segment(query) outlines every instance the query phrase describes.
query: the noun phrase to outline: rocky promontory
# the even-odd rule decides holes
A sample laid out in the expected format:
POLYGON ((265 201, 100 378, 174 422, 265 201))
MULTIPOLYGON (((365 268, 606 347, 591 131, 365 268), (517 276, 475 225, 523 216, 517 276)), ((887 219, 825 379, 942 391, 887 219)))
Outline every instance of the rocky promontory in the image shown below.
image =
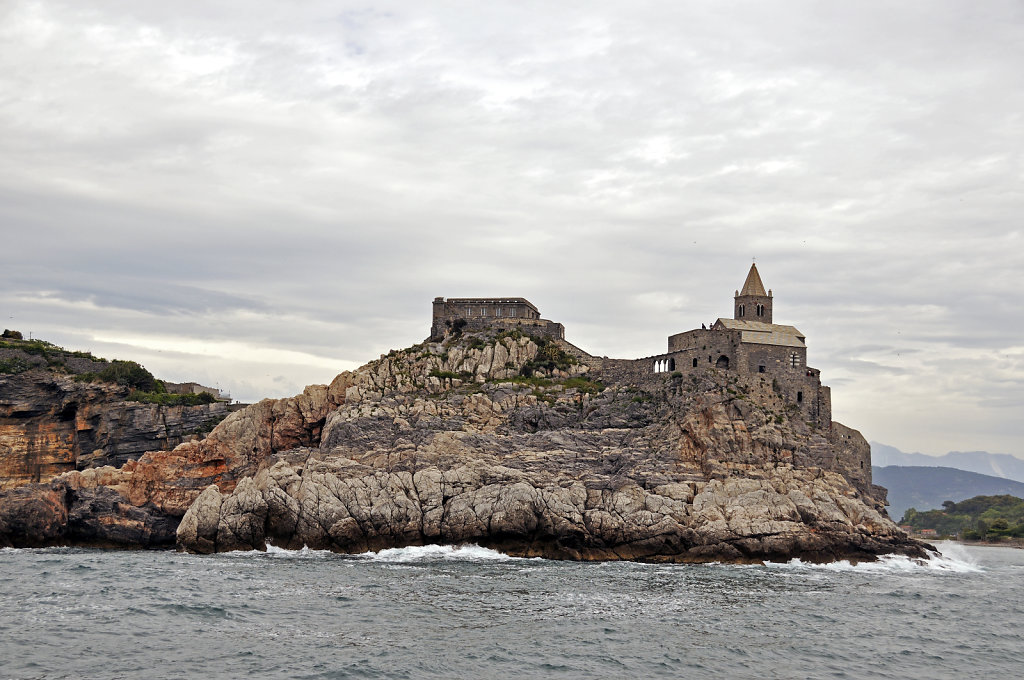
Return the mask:
POLYGON ((562 341, 510 332, 456 335, 392 353, 293 398, 263 401, 229 416, 204 439, 145 455, 122 466, 71 471, 49 482, 0 493, 0 543, 11 545, 71 544, 137 546, 174 545, 195 552, 262 549, 268 544, 352 552, 434 543, 476 543, 515 555, 573 559, 628 559, 672 562, 867 559, 890 552, 923 557, 926 546, 909 538, 884 514, 884 490, 870 484, 870 461, 864 473, 867 444, 858 433, 835 422, 823 427, 802 420, 767 380, 711 367, 686 377, 678 372, 626 377, 612 362, 591 357, 562 341))
POLYGON ((108 465, 118 467, 151 451, 171 449, 181 443, 206 433, 228 414, 228 405, 209 394, 167 394, 167 384, 157 380, 142 366, 132 361, 108 361, 84 352, 69 351, 41 340, 23 340, 18 332, 6 331, 0 342, 0 489, 11 489, 31 483, 47 482, 68 471, 108 465))

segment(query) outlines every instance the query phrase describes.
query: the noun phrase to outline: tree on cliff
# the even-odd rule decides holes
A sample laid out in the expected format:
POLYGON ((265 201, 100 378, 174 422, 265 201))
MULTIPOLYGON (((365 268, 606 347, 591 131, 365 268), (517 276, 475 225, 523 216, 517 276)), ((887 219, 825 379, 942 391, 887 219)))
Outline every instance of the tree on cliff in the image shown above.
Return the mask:
POLYGON ((163 384, 154 377, 152 373, 136 362, 132 361, 114 360, 109 366, 99 372, 98 376, 101 381, 110 382, 144 392, 165 392, 163 384))

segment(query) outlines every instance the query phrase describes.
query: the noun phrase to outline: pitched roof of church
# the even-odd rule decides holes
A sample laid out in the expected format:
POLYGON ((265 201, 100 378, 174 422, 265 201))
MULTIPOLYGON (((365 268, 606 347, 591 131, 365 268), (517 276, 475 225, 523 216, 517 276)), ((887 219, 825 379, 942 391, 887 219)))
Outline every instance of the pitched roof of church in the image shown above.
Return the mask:
POLYGON ((745 343, 797 347, 805 347, 805 336, 794 326, 764 323, 756 321, 719 318, 713 328, 720 325, 728 330, 741 330, 741 341, 745 343))
POLYGON ((767 293, 764 287, 758 272, 756 268, 756 264, 752 264, 744 284, 739 294, 742 296, 760 296, 767 297, 767 293))

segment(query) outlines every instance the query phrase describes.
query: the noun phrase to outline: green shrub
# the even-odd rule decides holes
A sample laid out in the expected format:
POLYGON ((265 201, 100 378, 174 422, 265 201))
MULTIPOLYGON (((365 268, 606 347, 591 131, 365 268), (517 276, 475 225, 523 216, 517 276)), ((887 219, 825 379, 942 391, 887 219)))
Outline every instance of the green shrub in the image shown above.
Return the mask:
POLYGON ((97 373, 98 381, 112 383, 146 393, 165 393, 166 390, 162 382, 158 381, 149 371, 135 361, 114 360, 106 367, 97 373))
POLYGON ((510 338, 514 340, 519 340, 524 336, 521 330, 517 329, 510 330, 504 330, 497 333, 495 337, 499 341, 505 338, 510 338))
POLYGON ((526 385, 537 387, 548 387, 553 385, 555 381, 537 376, 530 376, 520 375, 507 378, 493 380, 492 382, 499 383, 508 383, 526 385))
POLYGON ((217 400, 212 394, 205 392, 193 394, 171 394, 160 392, 134 390, 127 396, 127 401, 156 404, 167 406, 193 406, 213 403, 217 400))
POLYGON ((606 387, 599 381, 595 381, 582 377, 577 377, 567 378, 564 382, 565 387, 575 389, 581 392, 592 394, 596 394, 603 391, 606 387))
POLYGON ((530 337, 538 346, 538 352, 534 359, 524 364, 521 370, 522 375, 530 376, 537 370, 551 371, 556 369, 566 371, 572 366, 578 363, 577 359, 560 348, 556 342, 547 338, 530 337))
POLYGON ((20 358, 15 357, 8 359, 0 359, 0 374, 12 374, 10 375, 21 373, 31 369, 34 365, 29 362, 20 358))

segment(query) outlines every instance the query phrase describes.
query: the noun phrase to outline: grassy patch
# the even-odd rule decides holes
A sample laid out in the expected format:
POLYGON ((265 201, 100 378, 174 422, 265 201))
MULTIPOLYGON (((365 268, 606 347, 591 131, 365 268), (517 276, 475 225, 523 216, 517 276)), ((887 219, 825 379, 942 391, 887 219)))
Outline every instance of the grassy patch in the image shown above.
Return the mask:
POLYGON ((472 374, 468 372, 460 372, 458 373, 450 371, 445 371, 434 369, 429 372, 428 376, 443 379, 447 379, 451 380, 458 379, 464 380, 472 378, 472 374))
POLYGON ((490 381, 496 383, 509 383, 521 385, 526 385, 534 387, 549 387, 555 384, 552 380, 536 376, 521 376, 514 376, 509 378, 497 379, 490 381))
POLYGON ((565 379, 564 386, 567 388, 575 389, 581 392, 592 394, 596 394, 602 392, 605 388, 604 384, 599 381, 596 381, 580 376, 565 379))

